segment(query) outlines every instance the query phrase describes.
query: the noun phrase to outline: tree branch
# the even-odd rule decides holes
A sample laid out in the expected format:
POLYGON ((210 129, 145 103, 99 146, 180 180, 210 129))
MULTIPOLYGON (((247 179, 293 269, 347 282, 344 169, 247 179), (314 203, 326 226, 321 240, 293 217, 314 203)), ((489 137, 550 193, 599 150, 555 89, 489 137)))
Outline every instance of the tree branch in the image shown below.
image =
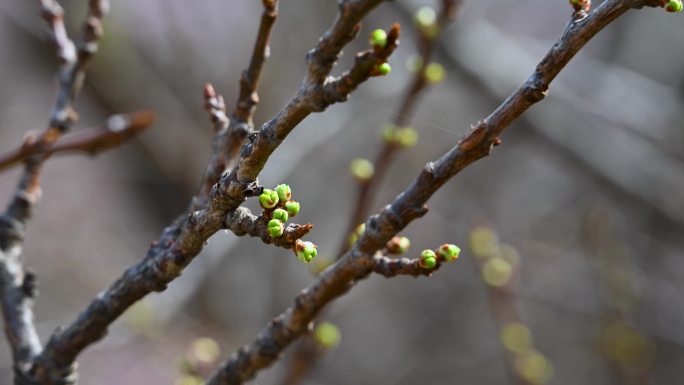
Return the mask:
POLYGON ((260 370, 272 364, 287 347, 307 330, 307 326, 324 306, 347 291, 358 281, 368 276, 374 269, 374 253, 385 245, 387 241, 414 220, 426 213, 425 203, 442 185, 468 165, 488 155, 499 135, 518 117, 530 107, 543 99, 551 82, 581 48, 602 29, 630 9, 659 5, 655 0, 607 0, 583 19, 570 21, 559 40, 544 57, 528 80, 520 87, 491 114, 472 128, 470 133, 453 148, 436 161, 428 164, 409 188, 402 193, 379 214, 372 216, 366 223, 366 230, 349 253, 322 273, 312 284, 297 295, 293 305, 271 321, 250 344, 241 347, 213 376, 207 384, 214 385, 241 384, 250 379, 260 370))
POLYGON ((154 114, 150 111, 139 111, 129 115, 116 115, 109 118, 101 127, 67 135, 58 140, 51 148, 45 148, 38 143, 34 137, 28 135, 21 147, 0 155, 0 172, 29 158, 40 154, 46 156, 76 153, 83 153, 93 156, 110 149, 117 147, 150 127, 154 120, 154 114))
POLYGON ((302 238, 311 231, 314 225, 310 224, 301 225, 292 223, 287 225, 282 236, 273 239, 269 234, 267 224, 269 221, 262 216, 257 216, 251 213, 250 210, 244 207, 240 207, 227 214, 225 222, 225 227, 238 236, 248 235, 254 237, 259 238, 265 243, 288 249, 292 249, 298 239, 302 238))

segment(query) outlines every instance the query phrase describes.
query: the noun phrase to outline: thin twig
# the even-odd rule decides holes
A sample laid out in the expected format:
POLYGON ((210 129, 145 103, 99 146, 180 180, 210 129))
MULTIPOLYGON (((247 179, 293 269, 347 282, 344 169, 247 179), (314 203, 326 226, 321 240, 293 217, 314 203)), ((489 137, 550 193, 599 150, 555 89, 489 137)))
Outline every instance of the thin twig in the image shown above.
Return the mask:
POLYGON ((22 146, 0 155, 0 171, 7 169, 22 162, 29 158, 40 154, 50 156, 77 153, 83 153, 93 156, 116 147, 147 129, 154 122, 154 114, 150 111, 139 111, 129 115, 116 115, 111 117, 100 127, 86 130, 64 136, 51 147, 46 149, 38 143, 33 136, 27 135, 22 146))
POLYGON ((435 162, 428 163, 413 184, 378 214, 371 217, 366 223, 366 230, 349 253, 322 273, 312 284, 297 295, 293 305, 271 321, 251 343, 242 347, 227 360, 209 381, 209 385, 241 384, 254 377, 258 371, 272 364, 289 345, 306 331, 309 324, 321 309, 331 301, 348 291, 355 283, 369 275, 374 269, 374 255, 390 239, 415 219, 427 213, 425 202, 452 177, 470 164, 488 155, 499 135, 518 117, 530 107, 543 99, 551 82, 583 46, 602 29, 630 9, 646 6, 658 6, 659 1, 649 0, 607 0, 582 20, 574 20, 569 23, 559 40, 544 57, 528 80, 491 114, 472 128, 471 132, 454 147, 435 162))
POLYGON ((234 111, 230 119, 226 119, 226 110, 222 95, 217 95, 210 83, 205 88, 205 96, 206 106, 214 124, 215 133, 212 152, 198 197, 197 203, 198 207, 205 203, 209 196, 213 186, 219 179, 222 173, 231 166, 248 135, 254 131, 253 117, 259 100, 257 91, 263 66, 270 53, 269 41, 272 27, 277 17, 278 7, 278 0, 262 0, 264 8, 257 36, 249 65, 243 72, 241 77, 239 94, 234 111))

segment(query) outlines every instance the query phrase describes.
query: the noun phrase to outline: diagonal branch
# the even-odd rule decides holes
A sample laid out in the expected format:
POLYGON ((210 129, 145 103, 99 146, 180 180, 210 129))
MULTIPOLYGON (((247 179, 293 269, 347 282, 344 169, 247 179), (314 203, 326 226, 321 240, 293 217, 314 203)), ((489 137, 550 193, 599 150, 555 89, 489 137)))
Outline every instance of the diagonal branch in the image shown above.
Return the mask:
POLYGON ((518 117, 530 107, 543 99, 551 82, 585 44, 602 29, 630 9, 648 6, 658 6, 659 1, 649 0, 607 0, 583 19, 570 21, 559 40, 544 57, 528 80, 484 120, 480 122, 453 148, 436 161, 428 164, 409 188, 402 193, 379 214, 372 216, 366 223, 366 230, 351 251, 320 275, 312 284, 297 295, 293 305, 271 321, 253 341, 239 349, 210 379, 209 385, 241 384, 254 377, 258 371, 272 364, 293 341, 305 333, 308 325, 324 306, 347 291, 358 281, 368 276, 374 269, 374 255, 392 237, 414 220, 427 212, 425 204, 432 195, 452 177, 470 164, 488 155, 499 135, 518 117))
POLYGON ((111 117, 100 127, 64 136, 55 143, 53 147, 46 149, 38 143, 34 137, 28 135, 21 147, 15 149, 0 155, 0 171, 4 170, 30 158, 37 155, 49 156, 76 153, 83 153, 93 156, 110 149, 117 147, 150 127, 154 120, 154 114, 150 111, 139 111, 129 115, 116 115, 111 117))

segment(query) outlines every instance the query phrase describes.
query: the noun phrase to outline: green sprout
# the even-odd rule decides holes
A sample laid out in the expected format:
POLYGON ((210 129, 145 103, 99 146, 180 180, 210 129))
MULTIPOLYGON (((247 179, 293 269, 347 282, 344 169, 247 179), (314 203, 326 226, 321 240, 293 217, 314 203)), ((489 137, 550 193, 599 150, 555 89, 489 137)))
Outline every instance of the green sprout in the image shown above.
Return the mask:
POLYGON ((441 259, 448 262, 453 261, 457 259, 459 255, 461 250, 458 246, 451 244, 443 244, 438 248, 437 252, 441 259))
POLYGON ((387 32, 382 29, 377 29, 372 32, 369 40, 369 44, 373 47, 378 48, 383 48, 386 46, 387 42, 387 32))
POLYGON ((383 63, 375 68, 377 69, 377 70, 379 74, 383 76, 388 75, 391 71, 392 69, 389 63, 383 63))
POLYGON ((284 227, 283 222, 278 219, 271 219, 268 223, 267 227, 269 235, 273 238, 279 237, 283 235, 284 231, 284 227))
POLYGON ((680 0, 670 0, 665 6, 666 11, 673 13, 678 13, 682 12, 683 6, 682 1, 680 0))
POLYGON ((289 215, 288 211, 284 210, 285 209, 278 208, 273 211, 272 218, 275 219, 279 220, 284 223, 288 221, 289 215))
POLYGON ((275 191, 277 192, 279 200, 283 202, 286 202, 291 199, 292 193, 290 186, 286 184, 280 184, 276 187, 275 191))
POLYGON ((316 251, 317 246, 311 242, 298 240, 296 241, 294 249, 298 259, 303 262, 308 263, 315 258, 317 254, 317 249, 316 251))
POLYGON ((278 193, 275 191, 268 189, 264 189, 262 193, 259 197, 259 202, 263 209, 270 209, 274 207, 278 204, 279 200, 278 193))
POLYGON ((289 216, 295 216, 299 213, 300 209, 300 203, 295 201, 287 201, 285 204, 285 209, 286 209, 289 216))
POLYGON ((424 269, 431 269, 435 267, 437 263, 437 257, 434 251, 429 249, 424 249, 421 253, 419 261, 419 266, 424 269))

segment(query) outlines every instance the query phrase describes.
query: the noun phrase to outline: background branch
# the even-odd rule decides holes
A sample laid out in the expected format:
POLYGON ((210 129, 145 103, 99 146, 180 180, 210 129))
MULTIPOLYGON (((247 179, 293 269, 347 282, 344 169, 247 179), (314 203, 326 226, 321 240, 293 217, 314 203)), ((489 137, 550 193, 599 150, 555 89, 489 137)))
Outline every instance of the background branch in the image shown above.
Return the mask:
POLYGON ((147 129, 154 121, 154 113, 150 111, 139 111, 128 115, 116 115, 109 118, 101 127, 63 136, 51 147, 47 149, 39 143, 29 133, 21 147, 0 155, 0 171, 4 170, 31 157, 41 154, 47 156, 76 153, 83 153, 93 156, 110 149, 117 147, 147 129))

